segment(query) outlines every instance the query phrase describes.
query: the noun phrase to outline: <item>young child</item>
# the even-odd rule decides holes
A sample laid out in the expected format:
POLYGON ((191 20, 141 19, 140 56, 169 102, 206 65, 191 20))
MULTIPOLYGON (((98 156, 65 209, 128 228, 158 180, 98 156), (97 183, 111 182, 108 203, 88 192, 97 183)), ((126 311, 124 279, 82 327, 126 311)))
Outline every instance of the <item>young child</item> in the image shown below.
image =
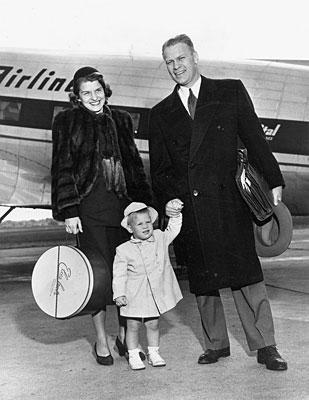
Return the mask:
POLYGON ((159 316, 171 309, 183 298, 168 255, 168 246, 181 230, 182 218, 181 210, 183 206, 181 201, 177 200, 178 204, 174 204, 175 217, 170 218, 167 227, 164 232, 158 229, 154 230, 153 225, 158 215, 157 211, 143 203, 133 202, 124 210, 124 218, 120 224, 132 234, 131 239, 117 247, 113 267, 113 298, 117 306, 121 307, 119 313, 127 319, 126 343, 128 348, 130 368, 134 370, 144 369, 145 366, 139 355, 138 338, 140 325, 145 324, 148 344, 148 363, 155 367, 161 367, 167 365, 159 353, 159 316))

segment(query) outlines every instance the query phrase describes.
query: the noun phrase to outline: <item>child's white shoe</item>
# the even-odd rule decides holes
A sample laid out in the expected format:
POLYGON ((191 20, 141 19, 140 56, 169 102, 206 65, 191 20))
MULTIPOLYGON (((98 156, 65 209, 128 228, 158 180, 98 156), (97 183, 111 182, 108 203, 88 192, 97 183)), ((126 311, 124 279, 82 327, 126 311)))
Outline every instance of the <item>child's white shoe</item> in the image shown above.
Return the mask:
POLYGON ((139 349, 133 349, 135 350, 130 350, 128 351, 129 353, 128 363, 132 370, 140 370, 145 369, 145 366, 139 355, 139 349))
POLYGON ((158 350, 160 348, 153 347, 151 348, 147 348, 149 349, 148 358, 148 363, 154 367, 162 367, 166 365, 166 364, 165 360, 161 357, 158 350))

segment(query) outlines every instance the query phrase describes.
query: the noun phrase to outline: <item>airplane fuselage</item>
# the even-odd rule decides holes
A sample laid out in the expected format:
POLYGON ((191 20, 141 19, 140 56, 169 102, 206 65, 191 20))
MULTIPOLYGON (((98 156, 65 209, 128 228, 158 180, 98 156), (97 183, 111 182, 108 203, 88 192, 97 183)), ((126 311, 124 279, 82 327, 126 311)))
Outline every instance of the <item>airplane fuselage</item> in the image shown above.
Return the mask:
MULTIPOLYGON (((83 65, 91 65, 101 71, 113 90, 109 105, 128 110, 133 118, 136 142, 144 161, 147 173, 149 173, 148 142, 148 115, 151 108, 171 92, 174 86, 161 59, 93 56, 84 57, 42 54, 0 52, 1 56, 0 69, 0 205, 33 206, 50 207, 50 171, 52 144, 51 139, 51 127, 54 116, 62 109, 70 106, 68 96, 72 86, 72 77, 76 69, 83 65)), ((251 96, 265 134, 272 150, 279 163, 286 182, 284 193, 284 200, 294 215, 305 215, 309 213, 309 68, 305 66, 298 66, 262 61, 200 61, 200 69, 202 74, 212 78, 231 78, 242 79, 251 96)))

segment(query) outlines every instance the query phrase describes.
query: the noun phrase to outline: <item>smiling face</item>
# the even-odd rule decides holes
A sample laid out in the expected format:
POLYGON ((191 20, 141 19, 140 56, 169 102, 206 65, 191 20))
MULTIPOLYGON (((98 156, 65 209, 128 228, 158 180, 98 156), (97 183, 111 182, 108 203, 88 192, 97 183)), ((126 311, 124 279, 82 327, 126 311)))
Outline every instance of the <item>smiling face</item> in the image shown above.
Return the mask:
POLYGON ((84 107, 93 112, 97 113, 101 112, 105 103, 105 93, 103 88, 99 81, 95 80, 96 81, 87 81, 81 82, 79 90, 79 98, 84 107))
POLYGON ((128 225, 129 231, 133 234, 134 238, 142 240, 146 240, 152 236, 153 232, 153 225, 148 209, 132 213, 129 217, 128 221, 128 225))
POLYGON ((168 71, 173 80, 181 86, 190 87, 198 80, 199 76, 198 65, 198 57, 197 53, 190 48, 187 44, 183 43, 178 43, 171 46, 166 47, 163 54, 164 59, 167 66, 168 71))

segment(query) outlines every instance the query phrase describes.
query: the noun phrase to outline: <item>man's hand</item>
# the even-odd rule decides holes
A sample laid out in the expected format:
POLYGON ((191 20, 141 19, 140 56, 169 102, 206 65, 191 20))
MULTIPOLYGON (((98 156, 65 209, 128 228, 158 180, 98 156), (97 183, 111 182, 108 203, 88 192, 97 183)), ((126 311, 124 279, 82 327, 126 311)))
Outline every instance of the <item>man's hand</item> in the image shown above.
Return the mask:
POLYGON ((125 306, 127 305, 127 301, 126 296, 120 296, 118 297, 114 300, 117 306, 122 307, 120 306, 125 306))
POLYGON ((179 199, 172 199, 174 200, 170 200, 166 205, 165 211, 167 216, 170 217, 177 217, 181 211, 184 205, 184 203, 179 199))
POLYGON ((279 201, 283 200, 282 199, 282 186, 277 186, 279 187, 276 187, 272 189, 273 201, 274 205, 277 206, 279 201))
POLYGON ((78 217, 75 217, 66 219, 65 218, 66 232, 74 234, 76 234, 80 232, 83 232, 82 228, 82 224, 80 218, 78 217))

